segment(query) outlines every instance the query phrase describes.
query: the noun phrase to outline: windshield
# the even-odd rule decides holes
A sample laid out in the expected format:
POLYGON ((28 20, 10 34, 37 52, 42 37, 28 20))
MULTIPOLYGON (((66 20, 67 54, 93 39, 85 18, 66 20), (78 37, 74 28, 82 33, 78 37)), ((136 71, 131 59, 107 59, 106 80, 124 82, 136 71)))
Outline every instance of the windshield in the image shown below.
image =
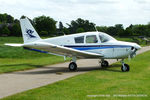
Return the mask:
POLYGON ((102 43, 107 42, 111 40, 117 40, 112 37, 104 33, 100 33, 99 36, 100 39, 102 43))

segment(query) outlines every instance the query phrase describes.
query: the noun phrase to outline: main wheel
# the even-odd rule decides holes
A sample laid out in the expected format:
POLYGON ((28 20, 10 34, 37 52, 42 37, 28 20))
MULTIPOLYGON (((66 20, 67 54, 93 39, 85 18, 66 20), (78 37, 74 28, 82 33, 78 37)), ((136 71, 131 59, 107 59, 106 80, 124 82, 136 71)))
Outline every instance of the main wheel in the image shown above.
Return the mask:
POLYGON ((123 66, 123 64, 121 68, 122 72, 126 72, 130 70, 130 68, 128 64, 124 64, 124 68, 123 66))
POLYGON ((75 62, 71 62, 69 65, 69 69, 70 71, 74 71, 77 70, 77 64, 75 62))
POLYGON ((101 62, 101 67, 108 67, 109 65, 108 61, 105 61, 105 60, 101 62))

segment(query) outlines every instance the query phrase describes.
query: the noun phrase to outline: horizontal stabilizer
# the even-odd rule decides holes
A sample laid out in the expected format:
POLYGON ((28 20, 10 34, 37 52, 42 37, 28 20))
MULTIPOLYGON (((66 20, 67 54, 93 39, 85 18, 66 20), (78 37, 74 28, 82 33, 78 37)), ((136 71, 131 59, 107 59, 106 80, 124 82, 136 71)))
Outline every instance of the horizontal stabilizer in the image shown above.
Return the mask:
POLYGON ((22 47, 24 45, 22 44, 17 44, 9 43, 5 43, 4 45, 16 47, 22 47))

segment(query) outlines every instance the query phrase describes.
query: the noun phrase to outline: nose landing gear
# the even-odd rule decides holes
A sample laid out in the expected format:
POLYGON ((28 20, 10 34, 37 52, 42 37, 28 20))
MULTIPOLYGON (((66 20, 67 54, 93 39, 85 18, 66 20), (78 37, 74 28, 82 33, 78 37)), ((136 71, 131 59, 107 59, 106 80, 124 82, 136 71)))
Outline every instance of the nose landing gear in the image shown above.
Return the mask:
POLYGON ((128 72, 130 69, 130 67, 127 63, 126 65, 122 59, 121 64, 122 62, 122 67, 121 68, 122 72, 128 72))

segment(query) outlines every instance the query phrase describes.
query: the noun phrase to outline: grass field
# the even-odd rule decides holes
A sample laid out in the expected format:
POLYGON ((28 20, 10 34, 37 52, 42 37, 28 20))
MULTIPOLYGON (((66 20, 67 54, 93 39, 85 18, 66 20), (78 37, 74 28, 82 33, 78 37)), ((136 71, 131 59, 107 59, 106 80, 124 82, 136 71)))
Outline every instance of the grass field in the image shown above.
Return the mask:
POLYGON ((57 82, 53 84, 42 87, 35 89, 30 90, 22 93, 19 93, 15 95, 7 97, 1 100, 86 100, 115 100, 149 100, 150 96, 150 60, 149 62, 150 56, 150 51, 139 55, 134 58, 130 61, 126 61, 131 67, 131 68, 130 72, 121 72, 120 67, 120 63, 116 63, 112 65, 109 68, 105 69, 97 70, 93 71, 73 77, 62 81, 57 82), (132 97, 115 97, 115 95, 127 95, 132 97), (90 97, 87 95, 102 95, 98 97, 90 97), (103 97, 101 96, 106 95, 110 97, 103 97))

